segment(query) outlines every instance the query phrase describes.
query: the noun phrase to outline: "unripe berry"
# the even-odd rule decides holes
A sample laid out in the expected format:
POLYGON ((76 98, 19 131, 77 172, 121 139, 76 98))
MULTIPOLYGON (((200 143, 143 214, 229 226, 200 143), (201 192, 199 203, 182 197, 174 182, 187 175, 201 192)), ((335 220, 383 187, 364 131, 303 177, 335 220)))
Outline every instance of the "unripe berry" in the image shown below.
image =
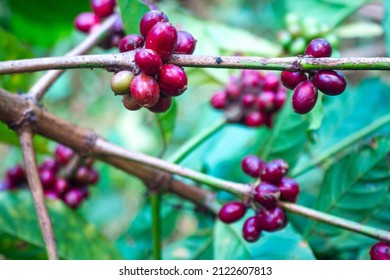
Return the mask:
POLYGON ((227 223, 232 223, 237 221, 243 217, 245 213, 247 208, 245 204, 239 201, 232 201, 234 202, 229 202, 227 203, 220 209, 219 214, 219 218, 222 222, 227 223))
POLYGON ((168 111, 171 106, 172 102, 172 98, 173 97, 162 94, 160 94, 160 97, 157 103, 153 106, 149 108, 148 108, 151 112, 158 113, 162 113, 168 111))
POLYGON ((121 53, 124 52, 131 51, 140 48, 144 45, 144 41, 142 37, 140 35, 136 34, 130 34, 124 37, 123 37, 119 44, 119 50, 121 53))
POLYGON ((132 72, 128 71, 119 71, 112 77, 110 85, 112 90, 115 94, 116 95, 125 95, 130 93, 130 87, 132 82, 134 78, 134 74, 132 72))
POLYGON ((288 165, 284 160, 280 159, 275 159, 263 165, 263 167, 260 173, 260 179, 265 182, 268 182, 273 184, 278 185, 283 177, 288 173, 289 166, 288 165))
POLYGON ((132 82, 130 89, 131 95, 135 100, 138 104, 144 107, 149 108, 153 106, 157 103, 160 96, 160 91, 159 86, 155 80, 150 76, 142 73, 135 77, 132 82))
POLYGON ((281 81, 284 87, 285 86, 287 88, 292 90, 300 83, 307 80, 307 77, 305 73, 303 72, 296 72, 282 71, 281 76, 281 81))
POLYGON ((316 38, 318 39, 313 39, 308 45, 305 51, 305 55, 312 57, 318 58, 323 57, 330 57, 332 54, 332 47, 330 43, 324 39, 320 38, 316 38))
POLYGON ((141 49, 136 52, 136 53, 134 57, 134 60, 139 69, 146 74, 152 76, 156 75, 160 70, 162 66, 162 62, 160 56, 154 51, 150 49, 141 49))
POLYGON ((284 201, 292 202, 296 202, 298 194, 299 194, 300 190, 298 183, 293 179, 292 178, 284 177, 283 179, 282 177, 280 184, 278 185, 280 192, 280 199, 284 201))
POLYGON ((187 76, 183 68, 173 64, 166 64, 162 66, 162 67, 158 75, 158 79, 157 80, 160 87, 161 91, 168 95, 173 96, 178 96, 182 94, 187 88, 187 76))
POLYGON ((93 26, 94 26, 100 23, 100 18, 93 13, 89 12, 83 12, 85 13, 80 13, 75 19, 74 24, 77 30, 78 29, 80 31, 85 33, 89 33, 93 26))
POLYGON ((97 16, 102 18, 110 15, 113 13, 115 6, 116 5, 115 0, 92 0, 91 2, 92 8, 94 12, 97 16))
POLYGON ((262 208, 258 214, 259 224, 260 229, 265 230, 263 231, 273 232, 281 229, 285 227, 287 223, 287 218, 284 212, 281 208, 277 207, 276 207, 272 209, 268 209, 262 208))
POLYGON ((258 240, 260 238, 261 234, 261 230, 259 224, 259 219, 257 216, 253 216, 253 217, 248 218, 245 222, 243 226, 242 234, 245 240, 249 242, 254 242, 258 240))
POLYGON ((304 81, 299 84, 295 89, 293 93, 292 98, 291 100, 293 109, 296 113, 303 114, 307 113, 313 109, 316 103, 318 96, 318 92, 316 87, 314 87, 313 83, 310 81, 304 81))
POLYGON ((270 209, 270 208, 274 208, 276 206, 280 196, 280 191, 277 186, 274 185, 266 182, 261 182, 255 189, 254 198, 256 202, 257 202, 264 207, 270 209))
POLYGON ((248 175, 255 178, 259 177, 260 173, 261 169, 262 170, 264 163, 260 158, 254 155, 248 155, 244 157, 241 163, 242 170, 248 175))
POLYGON ((161 22, 167 22, 169 21, 167 17, 163 12, 156 10, 152 10, 146 13, 145 13, 140 22, 140 32, 143 37, 146 38, 150 30, 156 23, 161 22))
POLYGON ((122 102, 124 106, 127 110, 134 111, 138 110, 143 107, 137 103, 135 99, 130 95, 132 94, 127 94, 123 96, 122 101, 122 102))
POLYGON ((315 75, 312 81, 315 87, 319 90, 325 94, 330 95, 338 95, 342 93, 345 89, 347 84, 345 79, 342 73, 337 71, 329 70, 319 70, 315 75))
POLYGON ((152 27, 149 32, 145 40, 145 47, 153 50, 160 56, 162 61, 167 61, 173 53, 176 47, 177 43, 177 32, 174 26, 167 22, 159 22, 152 27))
POLYGON ((212 96, 210 102, 212 106, 216 109, 224 109, 227 105, 227 95, 225 91, 216 91, 212 96))
POLYGON ((191 54, 194 52, 196 45, 196 41, 194 37, 188 32, 184 31, 178 31, 177 34, 178 36, 176 49, 175 49, 174 53, 179 54, 191 54))

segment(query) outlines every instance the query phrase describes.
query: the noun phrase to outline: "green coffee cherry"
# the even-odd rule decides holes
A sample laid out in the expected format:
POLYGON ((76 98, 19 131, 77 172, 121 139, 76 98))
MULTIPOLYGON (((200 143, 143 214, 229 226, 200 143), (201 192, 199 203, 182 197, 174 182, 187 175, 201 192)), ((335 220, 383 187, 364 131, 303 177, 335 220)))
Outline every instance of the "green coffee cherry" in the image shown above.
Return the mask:
POLYGON ((296 55, 304 53, 305 49, 307 45, 307 41, 302 37, 298 37, 292 42, 288 49, 289 53, 292 55, 296 55))
POLYGON ((119 72, 118 72, 112 77, 111 82, 111 88, 115 95, 122 95, 129 94, 130 92, 130 87, 131 83, 134 78, 134 74, 132 72, 128 71, 121 71, 119 72))

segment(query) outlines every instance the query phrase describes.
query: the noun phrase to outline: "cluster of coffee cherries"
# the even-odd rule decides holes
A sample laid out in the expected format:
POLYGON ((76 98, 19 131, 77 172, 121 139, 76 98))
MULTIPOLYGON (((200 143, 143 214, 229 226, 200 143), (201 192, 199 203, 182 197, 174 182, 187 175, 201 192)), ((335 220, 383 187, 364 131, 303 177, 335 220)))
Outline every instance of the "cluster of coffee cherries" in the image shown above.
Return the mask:
MULTIPOLYGON (((103 19, 113 14, 115 10, 116 4, 116 0, 91 0, 91 5, 93 12, 85 12, 81 13, 75 18, 74 25, 80 32, 86 33, 90 33, 94 28, 100 24, 103 19)), ((109 33, 104 37, 103 37, 99 43, 99 46, 105 49, 109 49, 113 47, 118 47, 121 40, 125 35, 122 21, 120 17, 114 22, 114 23, 109 33)))
POLYGON ((252 196, 246 204, 240 201, 234 201, 226 203, 220 210, 219 215, 219 219, 225 223, 232 223, 241 219, 245 214, 250 204, 255 210, 255 215, 247 219, 244 223, 242 233, 245 240, 249 242, 256 242, 260 237, 262 231, 273 232, 283 229, 287 223, 287 218, 284 211, 276 204, 280 201, 296 202, 300 189, 298 183, 293 179, 285 176, 288 172, 289 168, 288 164, 282 159, 275 159, 269 162, 265 162, 255 155, 249 155, 244 157, 241 163, 241 167, 246 174, 254 178, 260 179, 260 183, 256 185, 253 191, 252 196))
POLYGON ((332 31, 332 30, 326 23, 317 21, 314 17, 301 17, 294 13, 290 13, 285 16, 284 20, 286 28, 286 30, 283 30, 278 33, 278 40, 283 49, 285 54, 294 55, 298 55, 303 53, 306 47, 311 40, 315 38, 324 38, 328 41, 334 46, 337 46, 339 41, 336 35, 332 31))
MULTIPOLYGON (((345 89, 347 84, 342 72, 331 70, 320 70, 318 71, 312 71, 307 74, 304 72, 296 72, 282 71, 281 78, 282 83, 286 88, 294 90, 291 101, 292 107, 296 113, 303 114, 310 112, 314 107, 318 98, 318 90, 327 95, 333 96, 341 94, 345 89)), ((332 47, 330 43, 324 39, 320 38, 311 40, 307 47, 304 54, 307 57, 319 58, 324 57, 330 57, 332 53, 332 47)))
POLYGON ((213 94, 210 101, 212 106, 216 109, 224 111, 228 120, 232 122, 240 123, 250 127, 258 127, 264 125, 272 127, 274 115, 282 108, 287 98, 286 90, 282 87, 278 76, 271 72, 265 73, 255 70, 242 70, 241 76, 231 76, 229 81, 224 90, 218 91, 213 94))
POLYGON ((390 260, 390 243, 382 242, 377 242, 371 247, 370 252, 370 256, 371 260, 390 260))
MULTIPOLYGON (((55 150, 54 154, 54 158, 47 158, 39 167, 39 174, 45 196, 50 199, 61 199, 65 204, 74 209, 80 206, 80 205, 89 195, 89 191, 88 187, 97 183, 99 179, 99 173, 92 167, 93 161, 86 161, 84 165, 77 166, 72 174, 65 174, 67 167, 71 164, 71 160, 75 157, 75 153, 69 148, 62 145, 58 145, 55 150)), ((0 190, 12 190, 22 188, 26 186, 27 182, 25 171, 22 166, 18 165, 8 169, 2 182, 0 190)))
POLYGON ((117 95, 123 95, 122 101, 125 108, 129 110, 134 111, 144 107, 155 113, 161 113, 167 111, 170 107, 172 102, 172 98, 181 95, 187 88, 187 76, 183 68, 173 64, 167 63, 172 54, 191 54, 195 51, 196 41, 192 35, 185 31, 177 31, 175 27, 170 23, 167 17, 163 12, 156 10, 149 10, 142 18, 139 26, 141 35, 135 34, 126 35, 120 42, 119 47, 120 52, 135 51, 134 61, 139 71, 120 71, 115 74, 111 81, 111 89, 117 95))

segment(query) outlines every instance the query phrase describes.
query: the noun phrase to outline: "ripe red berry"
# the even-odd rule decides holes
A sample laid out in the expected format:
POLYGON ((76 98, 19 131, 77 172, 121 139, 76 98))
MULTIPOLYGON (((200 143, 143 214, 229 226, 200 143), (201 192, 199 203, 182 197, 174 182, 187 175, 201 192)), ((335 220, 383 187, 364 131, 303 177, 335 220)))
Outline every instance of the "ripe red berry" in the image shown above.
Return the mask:
POLYGON ((85 166, 80 166, 77 170, 74 176, 74 179, 76 183, 82 185, 91 183, 90 182, 90 168, 85 166))
POLYGON ((44 190, 44 194, 47 199, 56 200, 60 199, 61 197, 61 195, 57 192, 54 190, 44 190))
POLYGON ((260 174, 260 179, 265 182, 268 182, 273 184, 278 185, 283 177, 287 174, 289 167, 287 163, 284 160, 280 159, 276 159, 271 161, 264 164, 260 174))
POLYGON ((85 197, 85 194, 83 190, 76 188, 72 188, 65 193, 63 197, 63 201, 70 207, 74 209, 80 206, 80 205, 83 201, 85 197))
POLYGON ((115 0, 91 0, 92 9, 97 16, 102 18, 111 15, 113 12, 116 4, 115 0))
POLYGON ((160 56, 154 51, 150 49, 141 49, 136 52, 136 53, 134 57, 134 60, 139 69, 146 74, 152 76, 156 75, 160 70, 162 66, 162 62, 160 56))
POLYGON ((292 178, 284 177, 281 181, 278 187, 279 187, 280 193, 280 199, 286 201, 292 202, 296 202, 298 194, 299 194, 300 190, 298 183, 293 179, 292 178))
POLYGON ((250 108, 254 106, 256 102, 256 98, 257 99, 255 95, 250 93, 247 93, 243 95, 241 101, 242 105, 246 108, 250 108))
POLYGON ((89 169, 88 180, 88 184, 95 185, 99 180, 99 176, 100 178, 98 171, 95 169, 90 167, 86 167, 89 169))
POLYGON ((18 165, 8 169, 6 172, 6 179, 9 180, 10 184, 13 185, 17 185, 25 182, 26 181, 26 177, 25 172, 22 166, 18 165))
POLYGON ((264 118, 261 112, 255 111, 254 111, 245 115, 243 121, 244 124, 250 127, 257 127, 262 125, 263 123, 264 125, 264 118))
POLYGON ((287 88, 292 90, 300 83, 307 80, 307 77, 305 73, 303 72, 296 72, 282 71, 281 76, 281 81, 284 87, 285 86, 287 88))
POLYGON ((175 27, 171 24, 167 22, 159 22, 152 27, 149 32, 145 40, 145 47, 153 50, 161 57, 162 61, 167 61, 173 53, 176 47, 177 43, 177 32, 175 27))
POLYGON ((59 194, 62 194, 68 190, 70 186, 69 185, 68 181, 64 178, 57 178, 54 185, 54 191, 59 194))
POLYGON ((184 31, 178 31, 177 34, 178 36, 177 41, 177 45, 175 50, 174 53, 179 54, 191 54, 194 52, 196 45, 196 41, 194 37, 188 32, 184 31))
POLYGON ((160 97, 157 103, 153 106, 149 108, 148 108, 151 112, 158 113, 162 113, 168 111, 171 106, 172 102, 172 97, 164 94, 160 94, 160 97))
POLYGON ((225 90, 227 95, 229 99, 233 101, 238 99, 240 97, 242 88, 241 87, 241 83, 238 77, 234 76, 232 76, 231 75, 230 80, 226 86, 225 90))
POLYGON ((261 234, 261 230, 259 224, 259 219, 257 216, 253 216, 253 217, 248 218, 245 222, 243 226, 242 234, 245 240, 249 242, 254 242, 258 240, 260 238, 261 234))
POLYGON ((227 105, 227 95, 225 91, 216 91, 212 96, 210 102, 212 106, 216 109, 224 109, 227 105))
POLYGON ((279 80, 278 76, 273 73, 269 73, 265 76, 264 81, 263 90, 265 91, 269 91, 276 92, 279 86, 279 80))
POLYGON ((318 39, 313 39, 308 45, 305 51, 305 55, 317 58, 324 57, 330 57, 332 54, 332 48, 330 43, 324 39, 320 38, 316 38, 318 39))
POLYGON ((310 81, 304 81, 299 84, 295 89, 293 93, 292 98, 291 100, 293 109, 296 113, 303 114, 307 113, 313 109, 316 103, 318 96, 318 92, 316 87, 314 87, 313 83, 310 81))
POLYGON ((258 88, 262 87, 264 82, 264 78, 262 74, 258 71, 257 70, 244 69, 241 73, 241 84, 243 88, 249 89, 254 88, 258 88))
POLYGON ((264 91, 258 96, 257 100, 259 109, 263 112, 270 113, 275 111, 275 105, 274 107, 275 101, 275 95, 273 92, 269 91, 264 91))
POLYGON ((119 50, 121 53, 124 52, 131 51, 140 48, 144 45, 144 40, 140 35, 136 34, 130 34, 124 37, 123 37, 119 44, 119 50))
POLYGON ((124 106, 127 110, 134 111, 138 110, 143 107, 137 103, 135 99, 130 95, 132 94, 127 94, 123 96, 122 101, 122 102, 124 106))
POLYGON ((178 96, 182 94, 187 88, 187 76, 183 68, 173 64, 166 64, 162 66, 158 76, 157 80, 160 87, 161 91, 168 95, 173 96, 178 96))
POLYGON ((370 254, 371 260, 390 260, 390 244, 382 242, 378 242, 372 246, 370 250, 370 254))
POLYGON ((261 182, 255 189, 254 197, 255 201, 259 203, 261 205, 266 208, 272 208, 276 207, 278 201, 280 196, 280 191, 277 186, 274 185, 266 182, 261 182))
POLYGON ((338 95, 342 93, 345 89, 347 84, 345 79, 342 73, 337 71, 329 70, 321 70, 317 72, 312 80, 313 83, 316 88, 325 94, 330 95, 338 95))
POLYGON ((46 189, 53 189, 54 185, 56 181, 56 177, 54 172, 50 170, 44 169, 42 170, 40 170, 39 173, 43 188, 46 189))
POLYGON ((252 177, 256 178, 259 177, 261 169, 263 168, 264 161, 263 161, 258 157, 254 155, 248 155, 244 157, 241 163, 242 170, 247 174, 252 177))
POLYGON ((58 144, 56 148, 54 153, 55 157, 60 164, 61 165, 66 165, 71 159, 74 155, 74 154, 73 150, 68 147, 64 146, 65 145, 58 144))
POLYGON ((287 94, 285 89, 281 88, 276 92, 274 100, 274 104, 275 110, 278 110, 282 108, 285 103, 287 99, 287 94))
POLYGON ((220 209, 219 214, 219 218, 222 222, 227 223, 232 223, 236 221, 237 221, 243 217, 245 213, 247 208, 245 204, 239 201, 232 201, 234 202, 229 202, 227 203, 220 209))
POLYGON ((265 230, 263 231, 273 232, 281 229, 284 228, 287 223, 287 218, 284 212, 281 208, 277 207, 270 209, 262 208, 258 214, 259 223, 260 229, 265 230))
POLYGON ((39 166, 39 170, 41 170, 46 169, 55 173, 57 172, 59 168, 59 164, 56 160, 52 159, 47 159, 39 166))
POLYGON ((140 32, 143 37, 146 38, 150 30, 156 23, 161 22, 167 22, 169 21, 167 17, 163 12, 156 10, 152 10, 146 13, 145 13, 140 22, 140 32))
POLYGON ((77 30, 78 29, 80 31, 85 33, 89 33, 93 26, 94 26, 100 23, 100 18, 93 13, 89 12, 83 12, 85 13, 80 13, 75 19, 74 24, 77 30))
POLYGON ((149 108, 153 106, 158 102, 160 95, 160 91, 159 86, 153 77, 149 76, 145 74, 141 73, 141 74, 135 77, 132 82, 130 89, 131 95, 138 104, 144 107, 149 108))
POLYGON ((130 88, 133 78, 134 80, 134 75, 132 72, 128 71, 118 71, 112 78, 110 84, 112 90, 115 94, 116 95, 125 95, 130 93, 130 88))

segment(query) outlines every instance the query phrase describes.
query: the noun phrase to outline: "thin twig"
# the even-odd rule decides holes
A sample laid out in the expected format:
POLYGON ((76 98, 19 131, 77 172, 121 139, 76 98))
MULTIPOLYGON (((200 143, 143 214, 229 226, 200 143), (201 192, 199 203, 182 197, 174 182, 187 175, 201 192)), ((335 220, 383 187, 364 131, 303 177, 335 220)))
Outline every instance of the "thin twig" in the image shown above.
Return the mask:
POLYGON ((45 199, 39 175, 36 161, 35 152, 33 148, 32 137, 33 135, 32 130, 26 127, 19 130, 19 138, 22 149, 24 159, 28 182, 32 195, 39 222, 40 227, 46 247, 47 252, 50 260, 56 260, 59 258, 54 234, 51 220, 45 203, 45 199))

